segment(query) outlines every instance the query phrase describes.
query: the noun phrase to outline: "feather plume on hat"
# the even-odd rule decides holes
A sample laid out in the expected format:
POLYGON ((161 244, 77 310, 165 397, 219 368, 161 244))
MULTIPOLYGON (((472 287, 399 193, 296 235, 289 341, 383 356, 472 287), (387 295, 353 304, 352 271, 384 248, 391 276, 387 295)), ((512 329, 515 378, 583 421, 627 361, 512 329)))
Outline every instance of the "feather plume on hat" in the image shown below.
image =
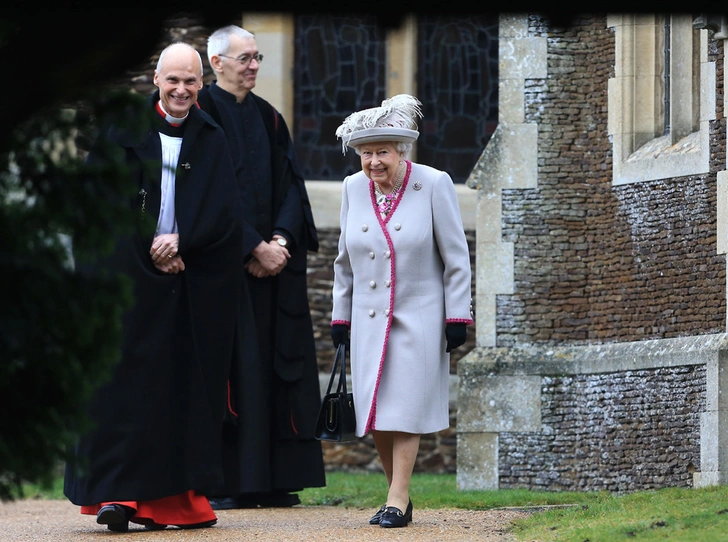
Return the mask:
POLYGON ((414 142, 418 136, 416 119, 424 117, 421 110, 421 102, 413 96, 406 94, 400 94, 384 100, 380 106, 353 113, 346 118, 336 131, 336 137, 342 139, 342 150, 344 154, 347 146, 353 147, 365 143, 376 141, 393 141, 414 142))

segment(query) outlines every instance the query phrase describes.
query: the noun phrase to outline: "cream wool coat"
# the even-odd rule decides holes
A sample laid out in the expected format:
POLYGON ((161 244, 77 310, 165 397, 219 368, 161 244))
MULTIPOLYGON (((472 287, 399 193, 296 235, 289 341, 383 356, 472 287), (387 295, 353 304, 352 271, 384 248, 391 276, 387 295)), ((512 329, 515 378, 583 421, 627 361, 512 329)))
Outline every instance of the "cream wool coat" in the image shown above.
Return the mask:
POLYGON ((447 173, 407 161, 408 171, 403 182, 402 193, 393 210, 383 220, 377 210, 373 184, 362 171, 347 177, 343 184, 338 255, 334 263, 334 273, 332 324, 343 323, 351 326, 350 362, 357 423, 357 436, 363 436, 372 430, 427 434, 449 427, 448 404, 449 362, 444 331, 446 322, 472 323, 470 257, 453 182, 447 173))

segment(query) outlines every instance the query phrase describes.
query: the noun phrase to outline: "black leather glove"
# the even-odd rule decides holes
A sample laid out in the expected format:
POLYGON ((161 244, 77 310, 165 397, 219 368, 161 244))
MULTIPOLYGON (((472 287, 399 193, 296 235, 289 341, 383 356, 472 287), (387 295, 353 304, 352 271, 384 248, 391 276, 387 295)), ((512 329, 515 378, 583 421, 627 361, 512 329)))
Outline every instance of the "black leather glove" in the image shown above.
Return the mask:
POLYGON ((347 348, 349 345, 349 329, 347 325, 341 324, 334 324, 331 328, 331 335, 333 342, 335 348, 338 348, 339 345, 343 343, 347 348))
POLYGON ((448 353, 465 343, 467 334, 466 323, 446 323, 445 333, 447 342, 446 351, 448 353))

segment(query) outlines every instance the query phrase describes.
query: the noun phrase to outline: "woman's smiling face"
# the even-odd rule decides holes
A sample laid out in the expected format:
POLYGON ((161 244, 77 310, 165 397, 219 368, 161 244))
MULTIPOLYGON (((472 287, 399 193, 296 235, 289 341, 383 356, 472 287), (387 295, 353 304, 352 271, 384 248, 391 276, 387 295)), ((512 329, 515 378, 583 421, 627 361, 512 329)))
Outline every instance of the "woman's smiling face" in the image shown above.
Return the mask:
POLYGON ((363 172, 372 180, 382 187, 387 188, 393 188, 403 154, 398 152, 394 143, 390 142, 373 143, 363 144, 358 147, 363 172))

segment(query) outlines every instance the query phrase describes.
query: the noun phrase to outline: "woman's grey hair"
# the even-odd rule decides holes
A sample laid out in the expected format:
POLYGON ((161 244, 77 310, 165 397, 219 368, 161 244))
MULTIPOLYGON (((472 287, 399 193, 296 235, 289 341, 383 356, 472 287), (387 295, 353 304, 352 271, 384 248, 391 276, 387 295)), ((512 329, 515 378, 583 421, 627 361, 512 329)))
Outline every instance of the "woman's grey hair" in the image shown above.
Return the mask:
POLYGON ((218 56, 227 53, 230 48, 230 37, 234 35, 244 39, 256 37, 252 33, 236 25, 228 25, 217 30, 210 35, 207 42, 207 51, 208 59, 212 64, 212 56, 218 56))
MULTIPOLYGON (((381 142, 384 143, 391 143, 395 148, 398 152, 403 153, 403 158, 408 158, 411 151, 413 147, 413 143, 408 143, 397 141, 390 142, 381 142)), ((357 155, 361 155, 360 149, 358 145, 354 149, 357 155)))
POLYGON ((156 70, 158 74, 160 72, 163 59, 167 51, 173 46, 182 45, 190 49, 195 52, 200 62, 200 76, 202 77, 204 74, 203 62, 199 53, 194 47, 187 43, 181 42, 175 42, 166 47, 161 53, 159 57, 156 66, 156 70))

